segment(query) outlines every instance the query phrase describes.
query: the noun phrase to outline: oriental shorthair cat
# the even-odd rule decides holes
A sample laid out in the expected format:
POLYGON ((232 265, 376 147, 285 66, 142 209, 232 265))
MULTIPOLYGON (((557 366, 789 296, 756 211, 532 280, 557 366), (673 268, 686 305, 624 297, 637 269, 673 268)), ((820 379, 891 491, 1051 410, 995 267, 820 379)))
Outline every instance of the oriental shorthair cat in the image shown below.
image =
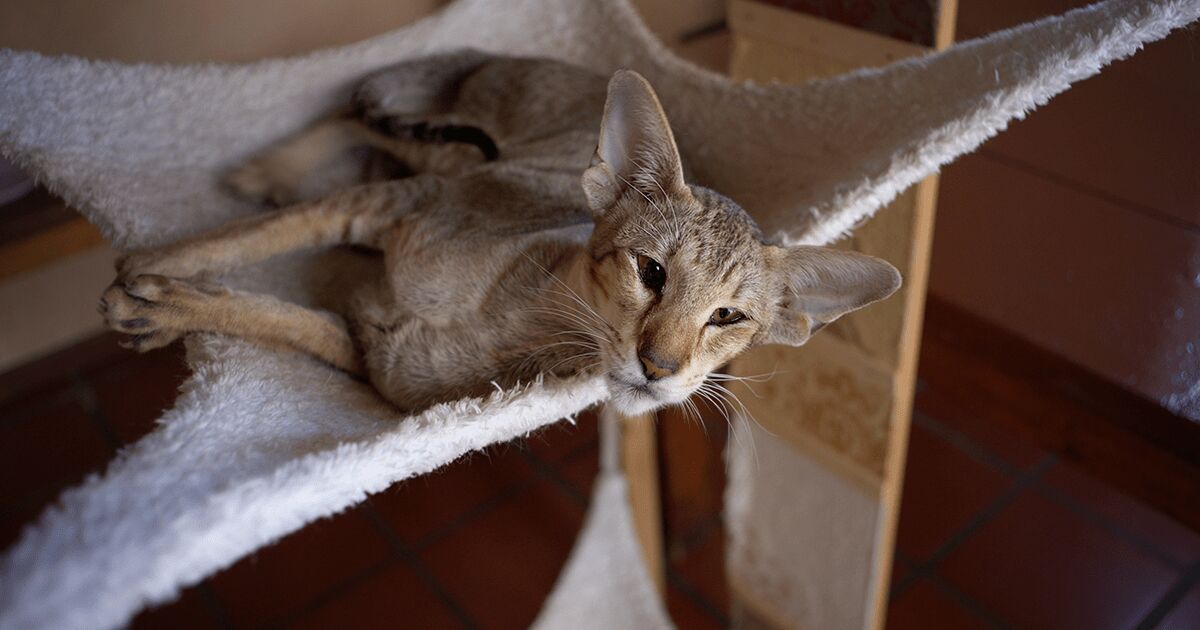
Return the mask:
POLYGON ((135 251, 119 261, 118 279, 102 296, 101 309, 112 329, 131 335, 129 344, 140 352, 162 346, 189 332, 222 333, 305 354, 370 381, 385 397, 406 410, 486 392, 545 374, 604 376, 617 409, 629 415, 685 401, 717 367, 758 343, 800 345, 829 321, 892 294, 900 284, 899 272, 883 260, 855 253, 811 246, 785 247, 767 242, 751 217, 728 197, 688 182, 666 115, 649 83, 634 71, 619 71, 610 78, 553 60, 503 57, 467 50, 403 62, 364 79, 347 108, 276 144, 228 174, 231 191, 279 208, 157 249, 135 251), (382 251, 385 275, 353 290, 355 306, 342 318, 268 296, 231 290, 213 281, 223 272, 295 250, 348 244, 382 251), (349 159, 364 164, 352 182, 332 177, 349 159))

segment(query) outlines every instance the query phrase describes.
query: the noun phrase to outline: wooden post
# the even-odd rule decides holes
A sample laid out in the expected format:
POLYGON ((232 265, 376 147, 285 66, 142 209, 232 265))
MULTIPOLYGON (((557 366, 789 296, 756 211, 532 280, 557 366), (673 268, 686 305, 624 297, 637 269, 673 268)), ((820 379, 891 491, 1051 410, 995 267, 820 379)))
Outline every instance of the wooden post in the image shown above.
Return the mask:
MULTIPOLYGON (((734 370, 743 374, 777 371, 780 375, 756 389, 761 397, 743 396, 754 417, 774 436, 839 480, 823 489, 834 493, 851 492, 868 499, 862 517, 876 519, 872 535, 864 535, 860 548, 871 550, 867 565, 844 568, 864 578, 814 605, 862 612, 863 627, 882 628, 886 618, 887 598, 910 422, 937 193, 937 178, 932 176, 907 191, 838 246, 883 257, 904 274, 904 289, 888 300, 841 319, 800 350, 765 348, 739 359, 734 370)), ((734 78, 791 83, 832 76, 865 66, 879 66, 932 50, 750 0, 731 0, 728 19, 735 38, 731 73, 734 78)), ((793 619, 775 602, 751 592, 731 574, 731 592, 735 594, 740 615, 749 624, 780 625, 780 619, 793 619)), ((937 49, 952 42, 956 0, 942 0, 935 12, 934 39, 937 49)), ((797 580, 823 580, 819 567, 797 566, 797 580)), ((797 484, 828 482, 798 479, 797 484)), ((820 612, 808 611, 817 620, 820 612)))
POLYGON ((629 495, 635 528, 642 550, 646 568, 660 595, 665 597, 665 568, 661 502, 656 430, 656 415, 649 414, 628 418, 621 416, 607 405, 602 412, 601 422, 614 422, 620 429, 620 462, 628 480, 629 495))

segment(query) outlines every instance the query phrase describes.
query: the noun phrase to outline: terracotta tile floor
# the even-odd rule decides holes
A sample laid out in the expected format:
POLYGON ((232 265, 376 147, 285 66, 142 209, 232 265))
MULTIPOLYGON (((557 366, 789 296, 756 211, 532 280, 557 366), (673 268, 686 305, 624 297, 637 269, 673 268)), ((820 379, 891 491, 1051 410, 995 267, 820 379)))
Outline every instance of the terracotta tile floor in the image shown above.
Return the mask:
MULTIPOLYGON (((322 520, 185 591, 178 601, 143 613, 132 623, 135 628, 378 627, 524 627, 532 620, 564 561, 583 518, 597 461, 596 420, 584 417, 577 427, 562 425, 456 463, 438 473, 403 483, 334 518, 322 520)), ((961 416, 947 400, 926 388, 920 392, 912 436, 888 622, 888 628, 1200 628, 1200 535, 1052 458, 1024 439, 961 416)), ((117 349, 114 338, 105 335, 0 377, 0 548, 8 548, 27 524, 62 490, 104 465, 120 447, 149 432, 185 374, 179 347, 139 356, 117 349)), ((667 413, 661 422, 664 486, 670 490, 664 516, 669 564, 666 599, 670 614, 683 629, 727 626, 729 601, 721 569, 724 540, 719 511, 724 476, 719 465, 725 430, 718 422, 702 427, 667 413), (685 461, 670 458, 671 448, 705 455, 685 461)))

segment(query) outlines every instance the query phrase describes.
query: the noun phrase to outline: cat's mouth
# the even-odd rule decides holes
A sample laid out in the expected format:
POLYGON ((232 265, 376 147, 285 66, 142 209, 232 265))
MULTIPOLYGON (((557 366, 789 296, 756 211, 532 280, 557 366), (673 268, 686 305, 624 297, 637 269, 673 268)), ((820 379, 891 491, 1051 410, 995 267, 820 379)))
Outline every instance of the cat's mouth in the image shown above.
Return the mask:
POLYGON ((611 401, 622 414, 631 416, 648 412, 667 404, 652 384, 644 381, 640 383, 627 380, 615 375, 610 374, 608 378, 612 386, 612 397, 611 401))

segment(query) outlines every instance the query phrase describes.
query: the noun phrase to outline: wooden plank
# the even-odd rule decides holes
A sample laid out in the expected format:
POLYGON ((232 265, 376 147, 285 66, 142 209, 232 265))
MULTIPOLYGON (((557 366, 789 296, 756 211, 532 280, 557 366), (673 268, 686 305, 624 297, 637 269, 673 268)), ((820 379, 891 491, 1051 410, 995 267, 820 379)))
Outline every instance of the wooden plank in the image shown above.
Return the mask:
POLYGON ((102 245, 104 241, 99 230, 82 218, 75 218, 64 223, 50 227, 23 239, 0 246, 0 281, 83 251, 102 245))
MULTIPOLYGON (((884 622, 914 389, 937 189, 935 176, 908 190, 838 246, 879 256, 893 263, 905 277, 905 287, 890 299, 842 319, 799 351, 768 349, 751 353, 736 363, 739 374, 777 373, 773 380, 780 381, 761 397, 742 396, 754 416, 770 431, 805 455, 878 497, 880 508, 874 540, 864 540, 872 552, 866 617, 868 627, 881 628, 884 622)), ((906 57, 927 53, 929 49, 748 0, 733 0, 729 9, 735 44, 732 68, 734 78, 792 83, 833 76, 864 66, 879 66, 906 57)), ((935 27, 937 43, 943 47, 953 39, 954 1, 941 2, 935 27)), ((760 619, 779 619, 768 601, 741 601, 760 619)))
POLYGON ((883 65, 890 62, 929 52, 929 48, 879 35, 793 11, 749 0, 731 0, 728 17, 731 29, 742 46, 762 47, 767 54, 753 53, 753 63, 738 59, 739 51, 735 45, 735 75, 739 78, 773 77, 789 83, 835 75, 854 68, 883 65))
POLYGON ((604 413, 615 417, 621 428, 621 464, 628 480, 630 501, 636 533, 641 546, 646 568, 661 597, 665 597, 665 565, 656 427, 656 417, 652 414, 626 418, 620 417, 609 407, 605 407, 604 413))

